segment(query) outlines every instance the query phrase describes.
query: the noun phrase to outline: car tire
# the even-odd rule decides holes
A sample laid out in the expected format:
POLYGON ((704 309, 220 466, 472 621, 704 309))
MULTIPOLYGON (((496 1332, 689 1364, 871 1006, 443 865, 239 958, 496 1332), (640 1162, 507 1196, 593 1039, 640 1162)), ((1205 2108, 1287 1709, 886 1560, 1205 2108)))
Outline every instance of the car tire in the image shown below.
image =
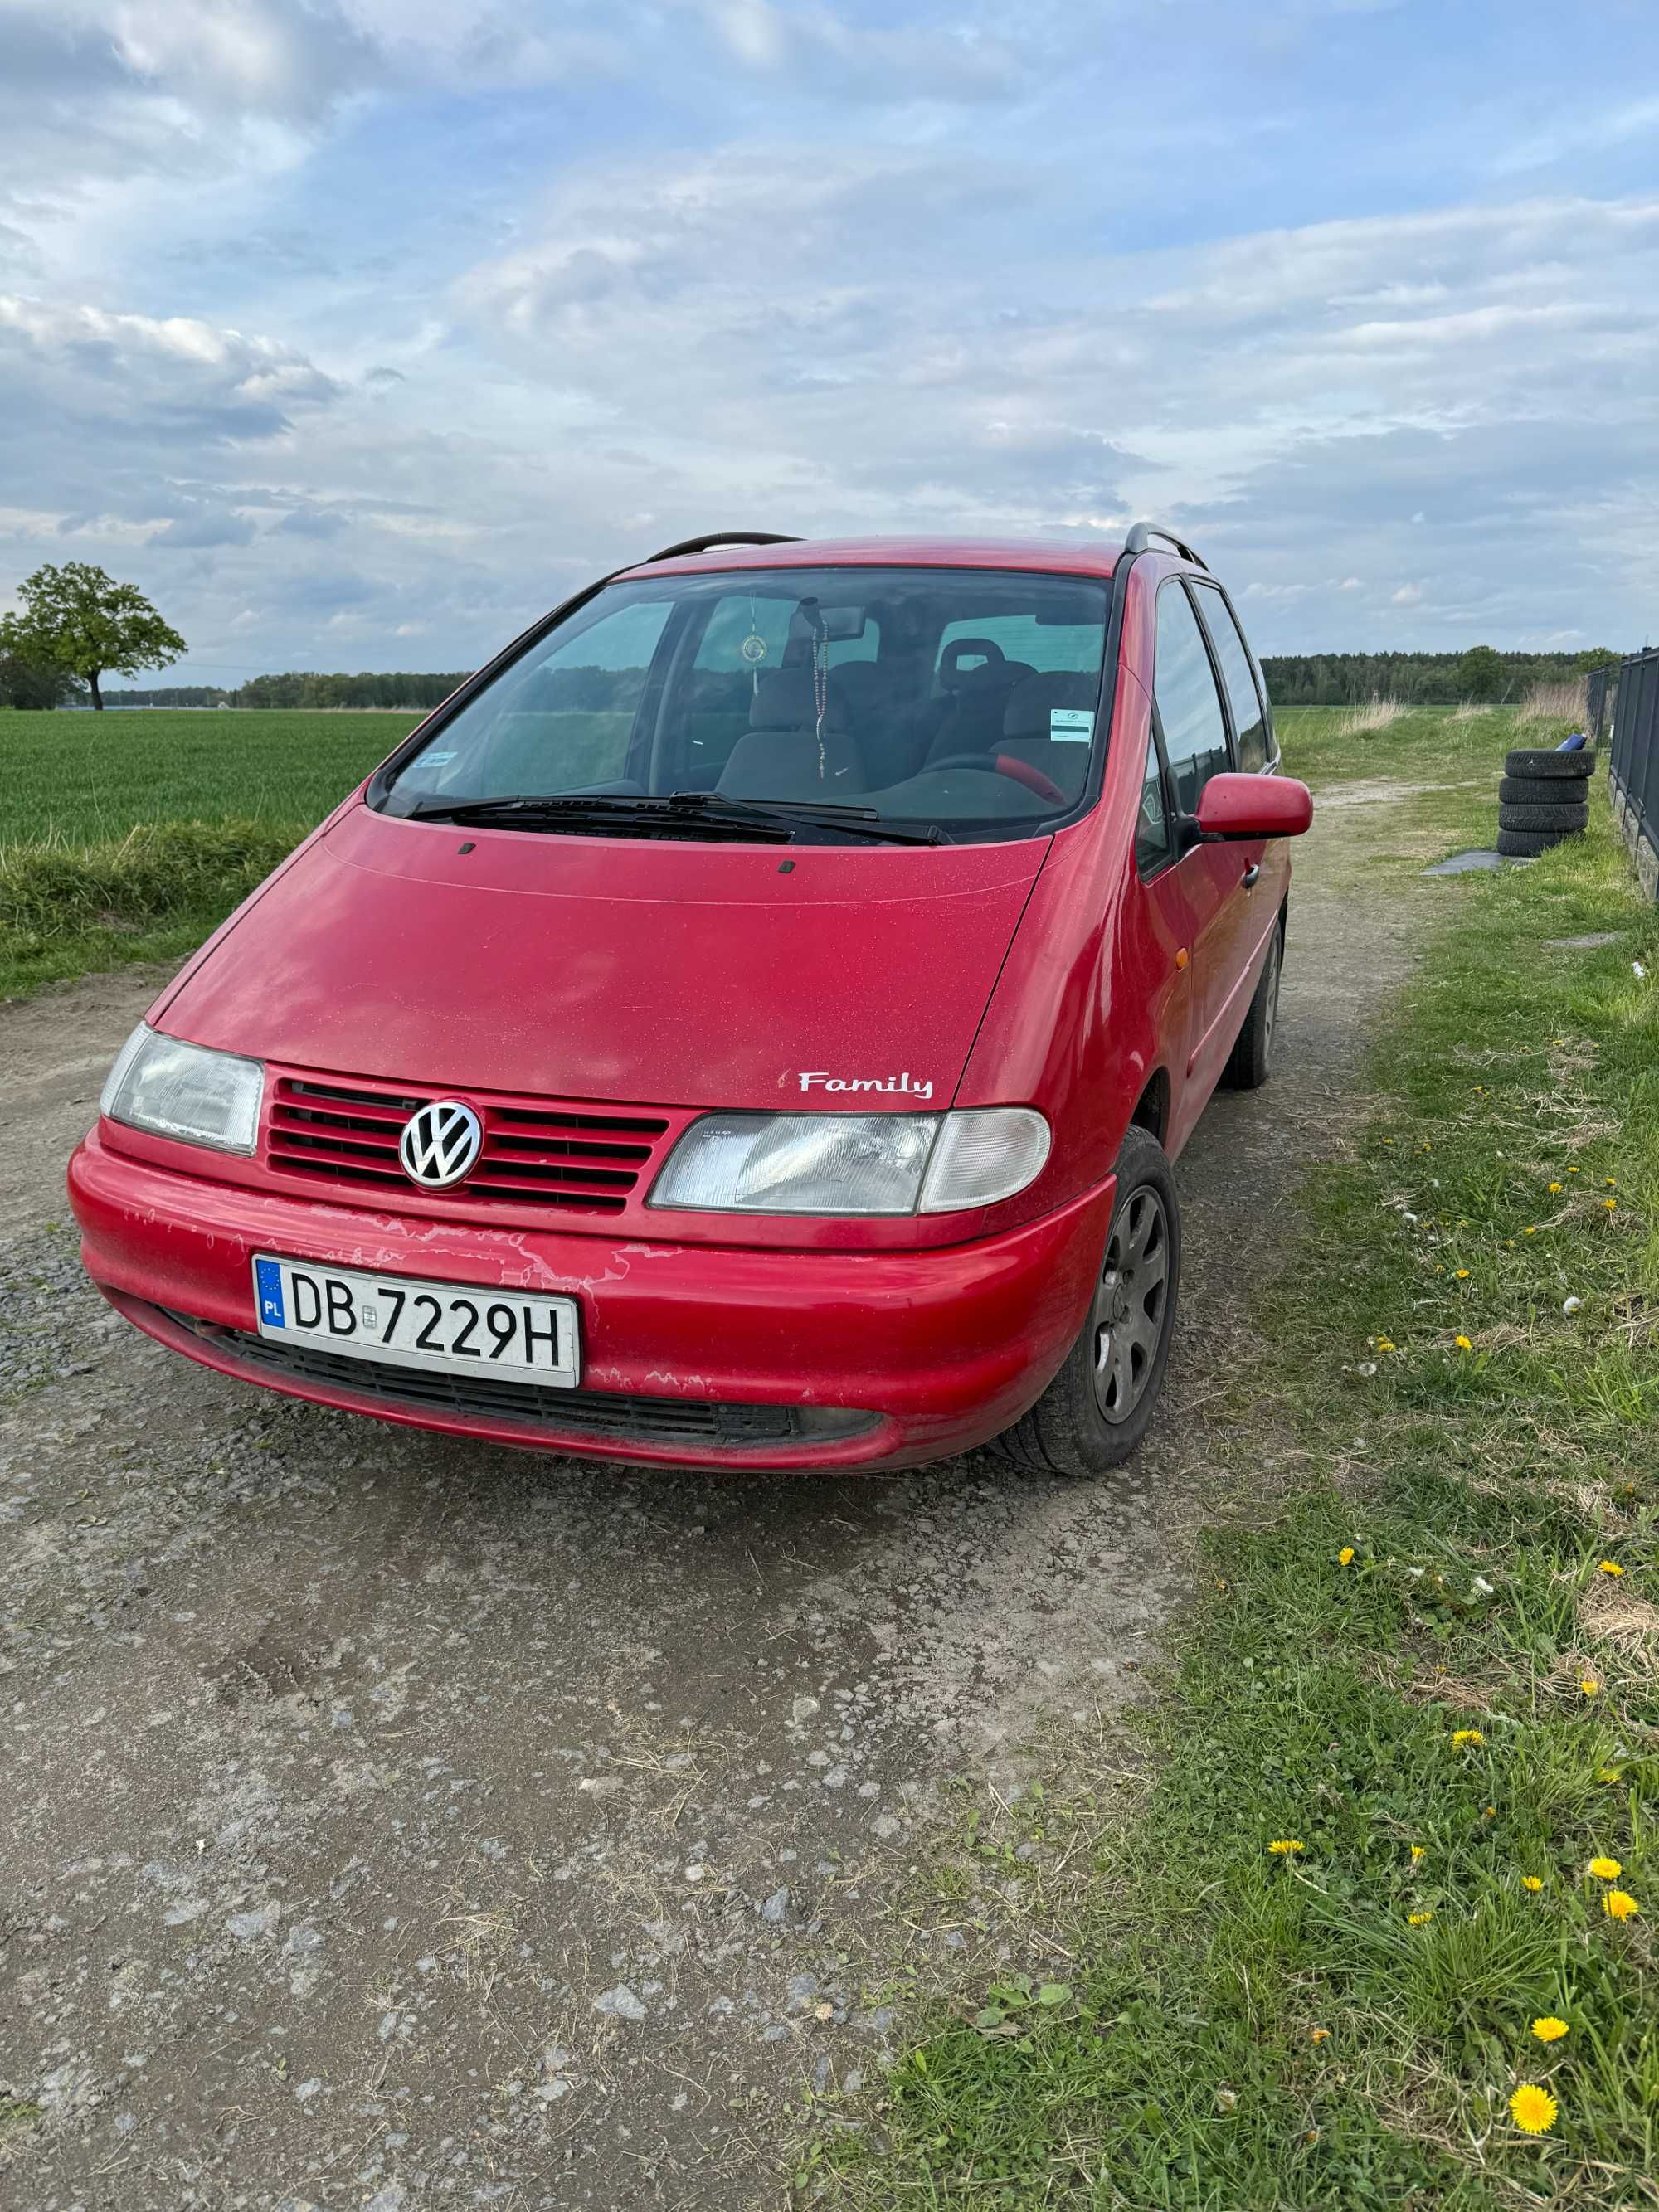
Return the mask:
POLYGON ((1497 812, 1499 829, 1512 830, 1556 830, 1571 833, 1583 830, 1588 826, 1589 805, 1500 805, 1497 812))
POLYGON ((1557 778, 1505 775, 1500 779, 1498 788, 1498 805, 1553 805, 1568 803, 1573 797, 1571 786, 1557 778))
POLYGON ((1127 1133, 1116 1166, 1117 1190, 1094 1299, 1079 1337, 1054 1378, 1031 1409, 990 1447, 995 1454, 1025 1473, 1048 1477, 1087 1478, 1103 1474, 1130 1458, 1144 1439, 1161 1389, 1178 1304, 1181 1248, 1180 1208, 1169 1160, 1152 1133, 1133 1126, 1127 1133))
POLYGON ((1285 921, 1283 912, 1272 936, 1268 953, 1243 1026, 1218 1080, 1224 1087, 1249 1091, 1262 1085, 1271 1071, 1272 1048, 1276 1030, 1285 937, 1285 921))
POLYGON ((1559 831, 1525 830, 1499 829, 1496 839, 1496 850, 1503 857, 1534 857, 1549 850, 1564 840, 1566 833, 1559 831))
POLYGON ((1587 780, 1593 772, 1596 755, 1588 749, 1574 752, 1564 752, 1551 749, 1512 749, 1505 756, 1504 771, 1507 777, 1565 781, 1587 780))

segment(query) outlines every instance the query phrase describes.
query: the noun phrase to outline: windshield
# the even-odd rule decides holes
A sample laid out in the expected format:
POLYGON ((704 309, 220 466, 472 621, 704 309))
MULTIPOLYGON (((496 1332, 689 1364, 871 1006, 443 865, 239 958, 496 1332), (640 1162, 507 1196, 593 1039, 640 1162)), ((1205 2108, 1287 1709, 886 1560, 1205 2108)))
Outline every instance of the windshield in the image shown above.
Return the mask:
POLYGON ((767 803, 799 821, 801 836, 837 834, 811 815, 854 809, 864 821, 969 837, 1033 835, 1078 805, 1088 785, 1101 693, 1109 586, 1099 580, 986 569, 844 568, 746 570, 613 583, 545 635, 449 718, 397 770, 381 801, 394 814, 433 813, 525 798, 597 802, 515 818, 515 826, 552 829, 592 826, 588 815, 627 835, 629 802, 701 793, 694 834, 714 839, 744 803, 767 803))

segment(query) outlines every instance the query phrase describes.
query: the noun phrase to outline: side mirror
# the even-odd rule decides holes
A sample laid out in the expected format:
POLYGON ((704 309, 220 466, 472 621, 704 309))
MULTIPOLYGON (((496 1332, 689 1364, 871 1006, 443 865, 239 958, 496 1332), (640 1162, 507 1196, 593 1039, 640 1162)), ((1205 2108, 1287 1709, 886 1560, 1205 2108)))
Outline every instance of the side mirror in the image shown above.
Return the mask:
POLYGON ((1200 793, 1195 823, 1200 842, 1243 841, 1301 835, 1309 830, 1312 817, 1312 797, 1307 787, 1298 781, 1276 775, 1222 773, 1211 777, 1200 793))

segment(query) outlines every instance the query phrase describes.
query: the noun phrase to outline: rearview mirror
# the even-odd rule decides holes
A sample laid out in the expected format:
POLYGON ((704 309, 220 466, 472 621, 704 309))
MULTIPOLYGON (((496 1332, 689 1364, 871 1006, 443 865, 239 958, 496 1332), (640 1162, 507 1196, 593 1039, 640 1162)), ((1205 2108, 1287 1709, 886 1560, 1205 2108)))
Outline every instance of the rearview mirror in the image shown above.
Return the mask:
POLYGON ((1195 822, 1200 842, 1250 840, 1301 835, 1311 826, 1313 800, 1307 787, 1298 781, 1277 775, 1223 773, 1211 776, 1201 793, 1195 822))

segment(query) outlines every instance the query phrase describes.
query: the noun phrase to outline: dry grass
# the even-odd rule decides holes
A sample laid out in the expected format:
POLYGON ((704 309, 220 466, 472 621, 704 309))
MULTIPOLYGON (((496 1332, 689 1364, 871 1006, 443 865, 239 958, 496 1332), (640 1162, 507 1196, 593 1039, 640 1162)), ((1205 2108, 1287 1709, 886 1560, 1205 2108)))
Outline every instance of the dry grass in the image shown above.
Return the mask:
POLYGON ((1450 719, 1455 722, 1466 722, 1480 719, 1495 711, 1492 705, 1466 702, 1456 708, 1453 712, 1450 719))
POLYGON ((1519 724, 1567 720, 1582 726, 1587 703, 1587 678, 1582 677, 1534 684, 1522 701, 1516 717, 1519 724))
POLYGON ((1337 727, 1340 736, 1352 736, 1386 728, 1407 711, 1399 700, 1373 696, 1369 701, 1344 709, 1339 716, 1337 727))

